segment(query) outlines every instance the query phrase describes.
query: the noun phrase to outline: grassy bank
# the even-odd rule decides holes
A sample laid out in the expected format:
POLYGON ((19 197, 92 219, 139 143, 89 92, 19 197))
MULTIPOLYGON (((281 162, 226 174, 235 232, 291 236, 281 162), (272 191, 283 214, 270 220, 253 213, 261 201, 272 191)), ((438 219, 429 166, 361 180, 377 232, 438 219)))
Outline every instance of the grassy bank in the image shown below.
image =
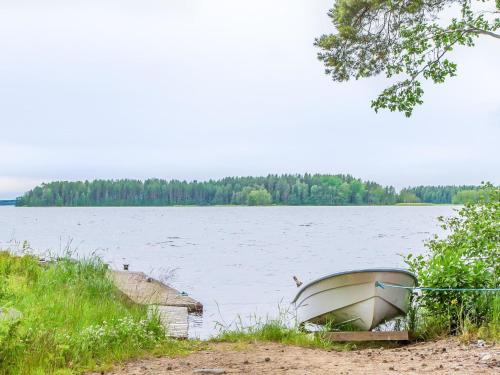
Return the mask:
MULTIPOLYGON (((379 341, 367 342, 333 342, 325 338, 320 331, 314 333, 303 330, 296 325, 289 324, 296 319, 289 319, 281 311, 277 318, 271 319, 269 318, 257 321, 245 327, 240 321, 235 327, 221 327, 219 335, 215 338, 211 340, 212 342, 247 343, 273 342, 285 345, 289 345, 327 350, 342 351, 348 351, 363 348, 378 348, 382 347, 387 348, 398 346, 398 342, 383 342, 379 341)), ((339 327, 346 331, 357 330, 352 326, 345 326, 339 327)), ((323 330, 327 331, 329 330, 326 326, 323 330)))
MULTIPOLYGON (((290 345, 327 350, 344 351, 365 348, 389 348, 399 346, 398 342, 383 342, 379 341, 367 342, 336 343, 328 340, 321 335, 321 331, 316 334, 303 331, 296 326, 290 325, 288 321, 281 318, 276 318, 254 323, 248 326, 238 325, 234 327, 221 329, 219 335, 210 341, 212 342, 247 343, 273 342, 285 345, 290 345)), ((403 329, 409 330, 412 342, 441 340, 449 338, 451 333, 449 321, 450 315, 438 315, 432 316, 423 311, 417 310, 418 315, 417 322, 411 322, 409 317, 401 321, 403 329)), ((492 305, 493 312, 484 323, 480 325, 475 324, 468 319, 461 323, 459 330, 454 331, 453 335, 463 342, 471 342, 481 339, 491 342, 500 342, 500 323, 499 316, 500 298, 492 297, 489 301, 492 305)), ((357 330, 353 327, 345 327, 341 330, 357 330)))
POLYGON ((80 373, 85 370, 105 368, 115 362, 151 353, 172 354, 188 353, 199 343, 188 341, 184 342, 174 341, 167 338, 157 318, 148 319, 146 309, 130 302, 123 297, 108 278, 105 265, 96 258, 76 262, 66 258, 41 267, 37 258, 30 256, 15 257, 6 252, 0 252, 0 307, 2 311, 0 318, 0 374, 45 374, 49 373, 66 374, 80 373))
POLYGON ((218 336, 211 341, 216 342, 246 343, 253 342, 275 342, 287 345, 294 345, 311 348, 332 349, 344 349, 344 346, 337 344, 333 344, 313 334, 306 333, 295 326, 291 326, 282 318, 266 319, 265 321, 257 322, 245 327, 241 323, 231 328, 221 328, 218 336))

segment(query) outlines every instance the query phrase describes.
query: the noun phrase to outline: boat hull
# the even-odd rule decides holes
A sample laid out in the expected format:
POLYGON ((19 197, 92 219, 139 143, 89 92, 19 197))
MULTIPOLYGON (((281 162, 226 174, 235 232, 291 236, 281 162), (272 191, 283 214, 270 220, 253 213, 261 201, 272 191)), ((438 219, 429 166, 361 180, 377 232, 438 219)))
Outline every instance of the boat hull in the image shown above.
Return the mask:
POLYGON ((308 322, 323 325, 330 322, 336 324, 349 323, 362 330, 371 330, 383 322, 406 314, 409 306, 409 290, 400 288, 381 288, 376 286, 377 281, 385 284, 411 287, 416 284, 415 276, 407 271, 394 269, 373 269, 347 272, 331 275, 312 282, 301 289, 294 300, 296 307, 297 319, 300 324, 308 322))

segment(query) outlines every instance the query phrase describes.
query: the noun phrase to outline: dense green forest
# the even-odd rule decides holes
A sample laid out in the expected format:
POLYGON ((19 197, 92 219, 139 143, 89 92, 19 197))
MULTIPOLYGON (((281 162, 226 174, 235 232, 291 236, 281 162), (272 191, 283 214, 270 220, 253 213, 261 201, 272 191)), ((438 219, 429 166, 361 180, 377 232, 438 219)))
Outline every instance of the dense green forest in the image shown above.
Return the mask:
POLYGON ((464 203, 459 199, 466 200, 475 198, 477 187, 471 186, 459 186, 418 187, 404 189, 398 194, 393 186, 383 186, 374 182, 360 180, 349 175, 330 175, 310 174, 298 175, 269 175, 265 177, 229 177, 217 180, 187 182, 176 180, 149 179, 144 181, 130 179, 82 181, 73 182, 59 181, 43 184, 26 193, 16 201, 18 206, 146 206, 191 205, 267 205, 271 204, 284 205, 390 205, 398 203, 464 203), (458 195, 462 192, 470 192, 466 194, 458 195))
POLYGON ((474 202, 478 201, 481 194, 480 186, 419 186, 403 189, 399 195, 399 201, 406 203, 422 203, 445 204, 461 204, 469 202, 474 202))

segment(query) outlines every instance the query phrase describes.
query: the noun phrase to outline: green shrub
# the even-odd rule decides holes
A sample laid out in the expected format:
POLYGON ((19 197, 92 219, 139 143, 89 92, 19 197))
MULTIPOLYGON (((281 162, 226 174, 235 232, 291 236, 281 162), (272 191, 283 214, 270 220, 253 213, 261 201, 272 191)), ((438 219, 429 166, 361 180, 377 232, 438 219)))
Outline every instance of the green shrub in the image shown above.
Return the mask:
MULTIPOLYGON (((483 187, 484 195, 477 203, 468 203, 458 211, 458 215, 450 218, 439 218, 443 227, 448 233, 446 238, 441 239, 436 236, 426 244, 428 251, 426 255, 414 256, 410 254, 404 259, 408 266, 418 277, 421 286, 437 288, 499 288, 500 281, 500 189, 486 183, 483 187)), ((480 327, 495 326, 499 324, 499 292, 453 291, 424 291, 417 301, 425 330, 435 329, 438 325, 445 332, 455 334, 463 332, 466 327, 480 327)))
POLYGON ((270 193, 264 188, 260 188, 258 189, 254 189, 249 192, 248 196, 248 200, 247 204, 250 206, 255 206, 270 205, 272 202, 272 198, 270 193))

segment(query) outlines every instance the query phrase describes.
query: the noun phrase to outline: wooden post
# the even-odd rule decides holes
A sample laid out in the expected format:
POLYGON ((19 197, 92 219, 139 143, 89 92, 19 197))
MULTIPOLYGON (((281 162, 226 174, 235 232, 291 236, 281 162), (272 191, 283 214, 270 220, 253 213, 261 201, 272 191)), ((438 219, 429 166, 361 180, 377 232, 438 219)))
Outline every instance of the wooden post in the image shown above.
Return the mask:
POLYGON ((318 332, 317 334, 321 337, 329 341, 335 342, 360 341, 409 341, 409 336, 408 331, 355 331, 349 332, 318 332))

